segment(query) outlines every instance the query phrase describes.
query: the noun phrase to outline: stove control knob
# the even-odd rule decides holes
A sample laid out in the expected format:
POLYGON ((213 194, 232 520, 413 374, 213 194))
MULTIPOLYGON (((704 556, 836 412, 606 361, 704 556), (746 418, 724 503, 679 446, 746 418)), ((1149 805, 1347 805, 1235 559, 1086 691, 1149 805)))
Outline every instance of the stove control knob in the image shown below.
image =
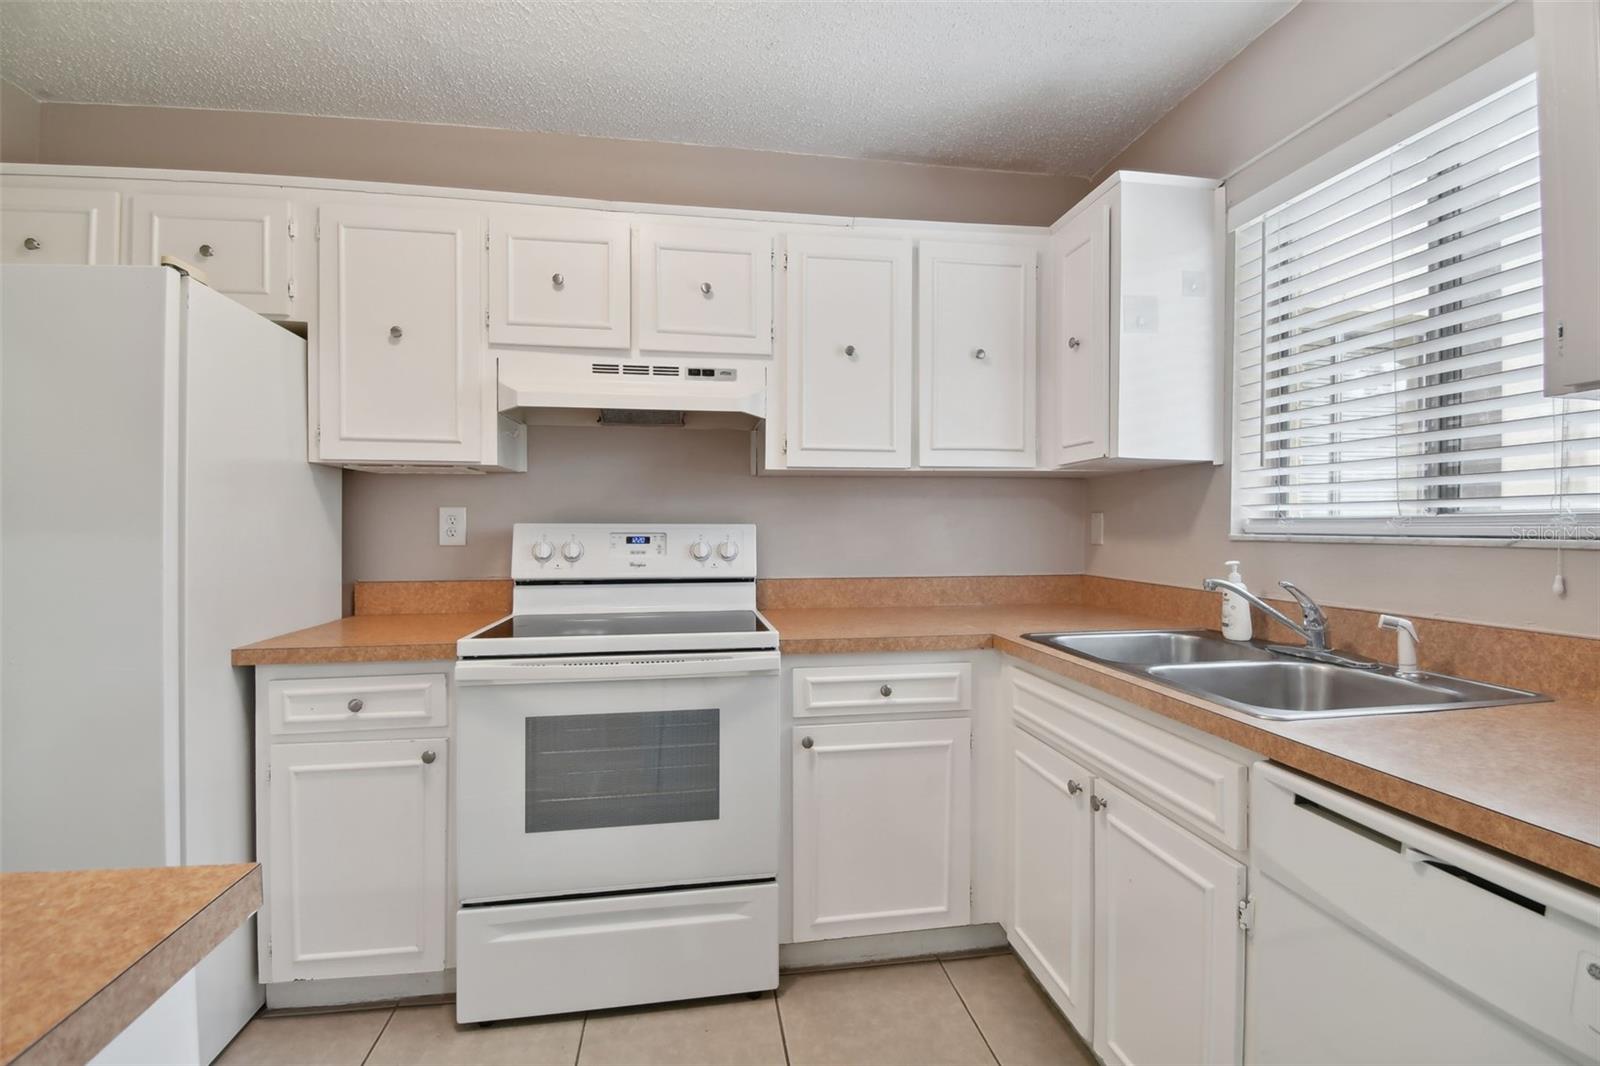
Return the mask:
POLYGON ((547 539, 542 538, 532 547, 532 554, 535 560, 541 564, 547 562, 553 557, 555 550, 554 545, 547 539))
POLYGON ((690 549, 690 554, 695 560, 703 562, 707 560, 711 553, 711 545, 701 537, 691 544, 690 549))
POLYGON ((718 547, 718 553, 723 560, 731 562, 736 559, 739 553, 739 545, 730 538, 723 540, 718 547))
POLYGON ((570 539, 562 546, 561 553, 564 559, 570 563, 575 563, 584 555, 583 545, 575 537, 570 539))

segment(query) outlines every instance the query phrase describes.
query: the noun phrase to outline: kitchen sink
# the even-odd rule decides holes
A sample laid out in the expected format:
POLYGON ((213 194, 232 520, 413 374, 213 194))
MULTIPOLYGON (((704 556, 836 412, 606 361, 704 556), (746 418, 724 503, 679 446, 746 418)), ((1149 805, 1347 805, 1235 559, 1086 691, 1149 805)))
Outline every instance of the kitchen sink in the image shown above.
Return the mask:
POLYGON ((1230 641, 1213 631, 1117 631, 1107 632, 1027 634, 1024 639, 1141 675, 1258 717, 1287 720, 1409 713, 1541 702, 1549 696, 1435 673, 1398 677, 1393 668, 1353 658, 1342 663, 1309 661, 1262 643, 1230 641))

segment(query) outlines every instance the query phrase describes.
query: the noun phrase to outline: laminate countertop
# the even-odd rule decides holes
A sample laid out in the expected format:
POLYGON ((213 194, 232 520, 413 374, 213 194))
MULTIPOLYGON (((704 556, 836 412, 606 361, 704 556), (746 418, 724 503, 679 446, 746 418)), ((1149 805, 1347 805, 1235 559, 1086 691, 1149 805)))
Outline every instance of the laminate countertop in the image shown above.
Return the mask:
POLYGON ((262 902, 261 870, 256 864, 0 874, 0 1064, 87 1062, 255 912, 262 902))
MULTIPOLYGON (((1124 700, 1516 857, 1600 888, 1600 706, 1581 700, 1430 713, 1281 722, 1259 719, 1145 679, 1023 640, 1026 632, 1140 628, 1189 628, 1160 617, 1097 606, 1047 605, 768 608, 763 612, 779 631, 784 655, 959 651, 994 648, 1043 670, 1124 700)), ((495 619, 493 614, 425 615, 360 615, 235 650, 235 665, 454 659, 454 641, 495 619)))

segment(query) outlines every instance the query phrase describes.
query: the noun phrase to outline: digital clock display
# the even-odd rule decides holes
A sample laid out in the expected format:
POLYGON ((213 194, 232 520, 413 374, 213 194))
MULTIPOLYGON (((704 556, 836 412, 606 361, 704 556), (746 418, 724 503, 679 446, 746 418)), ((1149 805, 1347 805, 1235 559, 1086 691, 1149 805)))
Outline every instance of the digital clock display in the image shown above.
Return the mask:
POLYGON ((630 534, 625 536, 624 540, 627 545, 632 546, 648 546, 652 541, 652 535, 644 534, 630 534))

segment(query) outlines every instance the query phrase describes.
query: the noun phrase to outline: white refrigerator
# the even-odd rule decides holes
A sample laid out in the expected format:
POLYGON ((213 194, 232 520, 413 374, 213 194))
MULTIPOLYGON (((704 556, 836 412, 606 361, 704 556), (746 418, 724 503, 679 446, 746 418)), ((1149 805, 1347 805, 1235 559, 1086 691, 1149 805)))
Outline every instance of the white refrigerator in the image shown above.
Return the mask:
MULTIPOLYGON (((168 267, 7 266, 0 269, 0 853, 0 870, 23 870, 226 863, 253 859, 252 685, 248 670, 230 666, 232 647, 339 616, 341 604, 341 484, 339 471, 306 462, 307 355, 303 339, 168 267)), ((200 1062, 212 1059, 261 1005, 252 928, 241 929, 195 969, 193 1010, 200 1062)))

